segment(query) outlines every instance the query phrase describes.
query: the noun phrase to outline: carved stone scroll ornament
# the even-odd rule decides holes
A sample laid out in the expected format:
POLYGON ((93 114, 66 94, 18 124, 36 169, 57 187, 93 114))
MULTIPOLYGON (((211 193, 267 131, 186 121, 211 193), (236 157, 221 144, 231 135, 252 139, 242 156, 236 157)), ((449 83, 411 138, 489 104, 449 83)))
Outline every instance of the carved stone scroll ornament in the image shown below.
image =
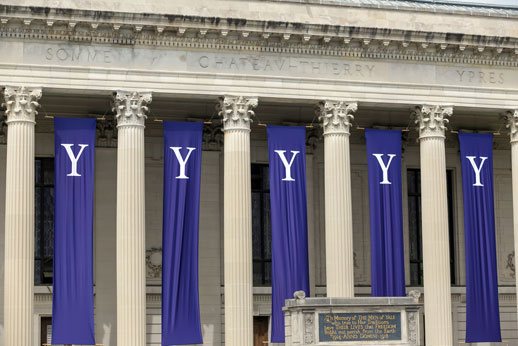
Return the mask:
POLYGON ((342 101, 331 101, 327 100, 321 102, 318 107, 318 111, 319 121, 321 121, 324 133, 324 136, 328 134, 344 134, 349 135, 350 133, 351 122, 354 118, 352 113, 356 112, 358 106, 356 102, 349 103, 342 101))
POLYGON ((7 124, 14 122, 28 122, 35 123, 35 116, 38 114, 37 109, 39 106, 38 100, 42 97, 42 88, 15 87, 7 86, 4 91, 5 105, 6 109, 5 113, 7 117, 7 124))
POLYGON ((148 279, 160 279, 162 275, 162 247, 152 247, 146 251, 146 275, 148 279))
POLYGON ((234 96, 225 96, 220 98, 218 108, 219 114, 222 118, 223 126, 223 131, 234 130, 243 130, 250 131, 250 124, 252 123, 252 119, 255 114, 253 110, 258 104, 258 100, 256 97, 234 96))
POLYGON ((216 151, 220 150, 223 145, 223 135, 222 126, 219 124, 210 123, 212 124, 205 124, 203 128, 203 150, 207 150, 216 151))
POLYGON ((415 123, 418 124, 418 128, 420 136, 420 139, 430 137, 440 137, 444 138, 445 136, 446 125, 450 122, 448 118, 453 114, 453 107, 449 106, 435 105, 423 105, 417 107, 412 115, 416 117, 415 123))
POLYGON ((510 253, 509 253, 507 257, 506 269, 509 269, 510 271, 510 276, 513 278, 515 278, 516 273, 515 272, 515 253, 514 251, 510 253))
POLYGON ((117 136, 118 134, 116 120, 114 119, 108 119, 104 120, 98 120, 96 126, 97 146, 102 147, 117 147, 117 136))
POLYGON ((7 141, 7 124, 6 122, 7 118, 4 114, 0 114, 0 142, 1 144, 5 144, 7 141))
POLYGON ((518 142, 518 110, 513 110, 515 111, 511 111, 507 112, 506 117, 507 122, 506 126, 509 130, 510 134, 510 141, 511 143, 518 142))
POLYGON ((147 118, 146 114, 149 109, 146 105, 152 102, 152 94, 149 92, 139 93, 141 92, 135 92, 117 91, 114 96, 114 105, 113 110, 116 114, 117 123, 117 127, 126 126, 144 126, 145 119, 147 118))

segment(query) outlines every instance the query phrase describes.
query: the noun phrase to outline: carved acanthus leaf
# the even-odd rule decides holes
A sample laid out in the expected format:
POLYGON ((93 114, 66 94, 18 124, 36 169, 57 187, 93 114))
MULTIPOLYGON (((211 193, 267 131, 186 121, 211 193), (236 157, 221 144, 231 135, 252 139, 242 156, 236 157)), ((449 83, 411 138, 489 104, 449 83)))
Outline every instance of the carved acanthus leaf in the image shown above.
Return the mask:
POLYGON ((415 108, 414 115, 416 119, 415 122, 418 126, 420 138, 433 137, 440 137, 444 138, 445 136, 446 125, 450 122, 448 118, 453 114, 453 107, 440 105, 423 105, 415 108))
POLYGON ((350 134, 351 121, 355 118, 352 113, 356 112, 358 106, 356 102, 334 101, 327 100, 320 103, 317 111, 318 111, 319 120, 322 124, 324 135, 331 134, 350 134))
POLYGON ((114 105, 113 110, 116 114, 117 124, 118 127, 127 125, 132 126, 144 126, 145 119, 148 118, 146 114, 149 109, 146 105, 152 102, 152 94, 149 92, 135 92, 117 91, 114 96, 114 105))
POLYGON ((6 109, 5 113, 7 117, 7 124, 14 122, 30 122, 34 123, 36 115, 38 114, 37 109, 39 106, 38 100, 42 97, 42 90, 41 88, 15 87, 7 86, 4 91, 5 105, 6 109))
POLYGON ((250 125, 252 121, 252 118, 255 114, 253 110, 258 104, 258 100, 256 97, 234 96, 225 96, 220 98, 218 110, 223 122, 223 131, 232 130, 250 130, 250 125))

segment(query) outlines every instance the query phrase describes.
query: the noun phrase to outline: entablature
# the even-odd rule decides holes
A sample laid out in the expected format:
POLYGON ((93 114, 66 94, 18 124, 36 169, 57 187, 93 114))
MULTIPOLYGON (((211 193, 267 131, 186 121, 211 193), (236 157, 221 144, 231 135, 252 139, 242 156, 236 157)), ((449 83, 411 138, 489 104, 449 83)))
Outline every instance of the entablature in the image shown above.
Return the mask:
POLYGON ((518 67, 518 37, 509 37, 470 35, 454 33, 402 30, 389 28, 315 24, 309 23, 248 20, 243 18, 229 18, 112 12, 12 6, 0 6, 0 39, 50 41, 63 41, 73 43, 103 44, 125 46, 146 46, 233 50, 270 53, 282 53, 376 59, 380 59, 501 66, 518 67))

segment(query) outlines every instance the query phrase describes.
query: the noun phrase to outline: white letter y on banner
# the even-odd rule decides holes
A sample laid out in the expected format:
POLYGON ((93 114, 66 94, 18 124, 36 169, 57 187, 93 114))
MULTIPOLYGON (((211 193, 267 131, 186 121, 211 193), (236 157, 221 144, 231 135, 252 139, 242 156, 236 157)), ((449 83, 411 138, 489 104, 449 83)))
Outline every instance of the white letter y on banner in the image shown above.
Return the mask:
POLYGON ((81 176, 77 171, 77 163, 84 150, 89 145, 85 144, 79 144, 80 148, 79 152, 77 156, 74 156, 72 149, 73 144, 61 144, 66 150, 67 154, 71 161, 71 173, 67 174, 67 176, 81 176))
POLYGON ((185 148, 189 151, 188 152, 184 160, 181 155, 180 150, 183 147, 170 147, 173 151, 179 163, 180 167, 180 172, 176 179, 188 179, 190 178, 185 175, 186 169, 186 164, 191 154, 196 148, 192 147, 187 147, 185 148))
POLYGON ((393 159, 396 155, 394 154, 387 154, 389 158, 389 159, 386 165, 383 161, 383 154, 376 153, 371 155, 375 156, 379 164, 382 171, 383 176, 383 180, 379 183, 382 184, 391 184, 391 183, 388 179, 388 170, 393 159))
POLYGON ((294 181, 296 180, 292 178, 291 173, 291 167, 297 154, 299 154, 299 151, 291 151, 292 155, 292 157, 289 163, 288 162, 284 154, 287 150, 274 150, 279 156, 284 166, 285 170, 285 178, 282 179, 282 181, 294 181))
POLYGON ((481 161, 480 166, 477 167, 475 161, 476 156, 466 156, 466 157, 469 161, 475 173, 475 182, 472 186, 485 186, 481 183, 480 174, 481 174, 481 170, 485 162, 488 157, 480 157, 481 161))

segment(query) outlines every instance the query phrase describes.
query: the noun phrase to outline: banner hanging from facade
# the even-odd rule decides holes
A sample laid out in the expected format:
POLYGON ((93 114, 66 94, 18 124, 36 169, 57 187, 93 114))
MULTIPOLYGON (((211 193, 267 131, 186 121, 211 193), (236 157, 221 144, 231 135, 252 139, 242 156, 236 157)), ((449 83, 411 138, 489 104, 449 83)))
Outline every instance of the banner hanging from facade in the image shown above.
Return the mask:
POLYGON ((402 182, 401 159, 401 130, 388 130, 366 129, 365 135, 366 139, 368 167, 371 241, 371 272, 372 296, 405 296, 405 279, 402 210, 402 182))
POLYGON ((94 164, 96 125, 96 119, 54 118, 55 146, 55 209, 53 294, 52 317, 52 344, 62 344, 95 345, 93 274, 93 216, 94 194, 94 164))
POLYGON ((498 285, 496 257, 495 224, 493 186, 493 163, 492 152, 493 138, 491 134, 459 133, 463 188, 466 270, 466 342, 501 342, 499 310, 498 285))
POLYGON ((270 191, 272 239, 272 301, 271 342, 278 343, 283 343, 285 339, 284 328, 284 315, 282 309, 285 299, 292 299, 295 291, 303 290, 309 297, 309 279, 306 186, 306 160, 305 127, 267 126, 269 161, 270 191))
POLYGON ((164 172, 163 227, 162 324, 162 345, 203 344, 201 329, 199 301, 198 274, 199 209, 200 205, 200 194, 203 124, 191 122, 164 122, 164 172))

